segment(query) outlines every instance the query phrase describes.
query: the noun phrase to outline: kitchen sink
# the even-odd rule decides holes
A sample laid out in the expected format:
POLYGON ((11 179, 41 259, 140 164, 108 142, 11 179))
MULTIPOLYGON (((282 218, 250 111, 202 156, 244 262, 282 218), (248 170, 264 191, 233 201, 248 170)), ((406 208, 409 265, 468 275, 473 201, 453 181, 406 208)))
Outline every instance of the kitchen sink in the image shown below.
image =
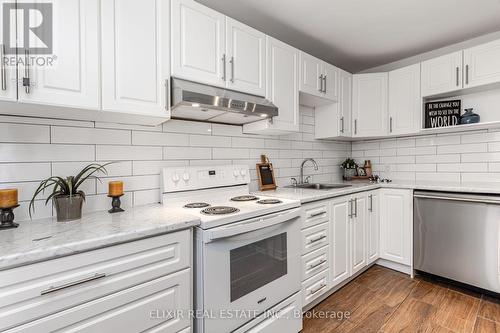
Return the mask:
POLYGON ((310 189, 323 190, 338 189, 343 188, 350 187, 353 185, 341 184, 331 184, 311 183, 306 183, 308 184, 303 184, 284 186, 287 188, 293 188, 310 189))

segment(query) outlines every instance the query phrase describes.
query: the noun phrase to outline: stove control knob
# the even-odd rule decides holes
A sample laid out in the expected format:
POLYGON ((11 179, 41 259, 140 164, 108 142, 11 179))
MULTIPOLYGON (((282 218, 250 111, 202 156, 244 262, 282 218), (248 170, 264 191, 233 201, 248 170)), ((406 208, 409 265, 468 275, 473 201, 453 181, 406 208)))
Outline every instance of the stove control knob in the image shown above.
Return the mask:
POLYGON ((240 176, 239 175, 239 171, 235 169, 233 172, 233 175, 236 177, 240 176))
POLYGON ((173 173, 175 174, 172 174, 172 181, 176 183, 180 180, 180 178, 178 174, 177 173, 173 173))
POLYGON ((184 173, 183 176, 183 180, 187 182, 188 180, 189 182, 190 177, 189 173, 184 173))
POLYGON ((241 169, 240 172, 241 176, 244 177, 246 176, 246 170, 245 169, 241 169))

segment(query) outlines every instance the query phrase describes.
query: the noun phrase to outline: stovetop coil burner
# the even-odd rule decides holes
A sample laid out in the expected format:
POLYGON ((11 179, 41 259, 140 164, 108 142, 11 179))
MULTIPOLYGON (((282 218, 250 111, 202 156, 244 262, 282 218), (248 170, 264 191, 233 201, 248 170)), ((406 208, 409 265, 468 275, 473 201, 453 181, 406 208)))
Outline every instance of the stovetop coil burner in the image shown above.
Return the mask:
POLYGON ((208 215, 224 215, 239 212, 239 209, 237 208, 225 206, 212 206, 214 207, 209 207, 202 210, 201 213, 208 215))
POLYGON ((241 195, 243 196, 238 196, 231 198, 231 201, 241 202, 244 201, 251 201, 258 200, 259 198, 255 196, 251 195, 241 195))
POLYGON ((257 201, 258 204, 277 204, 282 203, 282 201, 277 199, 265 199, 257 201))
POLYGON ((189 203, 185 205, 184 204, 184 208, 202 208, 210 206, 210 204, 202 202, 196 202, 194 203, 189 203))

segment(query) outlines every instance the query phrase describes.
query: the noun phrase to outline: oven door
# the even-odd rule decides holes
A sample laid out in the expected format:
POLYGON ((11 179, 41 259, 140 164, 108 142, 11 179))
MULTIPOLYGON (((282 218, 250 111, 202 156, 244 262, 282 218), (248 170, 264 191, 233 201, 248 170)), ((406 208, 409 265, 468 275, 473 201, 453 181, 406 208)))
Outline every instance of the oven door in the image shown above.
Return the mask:
POLYGON ((294 293, 300 290, 300 208, 287 211, 208 230, 204 232, 203 284, 204 308, 205 313, 210 313, 210 318, 204 320, 204 333, 229 332, 251 320, 259 314, 277 304, 294 293))

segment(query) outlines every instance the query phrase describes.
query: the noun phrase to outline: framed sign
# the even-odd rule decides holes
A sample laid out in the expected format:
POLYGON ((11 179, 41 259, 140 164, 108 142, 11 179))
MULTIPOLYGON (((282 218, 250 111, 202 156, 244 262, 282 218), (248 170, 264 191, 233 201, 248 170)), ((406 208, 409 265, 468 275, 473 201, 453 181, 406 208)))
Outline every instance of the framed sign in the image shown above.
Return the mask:
POLYGON ((449 101, 438 101, 425 103, 425 108, 424 112, 425 120, 425 128, 437 128, 442 127, 455 126, 460 124, 461 108, 461 100, 451 100, 449 101))
POLYGON ((261 163, 256 165, 257 172, 258 176, 259 190, 262 191, 269 190, 273 190, 277 188, 276 183, 274 175, 273 167, 271 163, 261 163))

